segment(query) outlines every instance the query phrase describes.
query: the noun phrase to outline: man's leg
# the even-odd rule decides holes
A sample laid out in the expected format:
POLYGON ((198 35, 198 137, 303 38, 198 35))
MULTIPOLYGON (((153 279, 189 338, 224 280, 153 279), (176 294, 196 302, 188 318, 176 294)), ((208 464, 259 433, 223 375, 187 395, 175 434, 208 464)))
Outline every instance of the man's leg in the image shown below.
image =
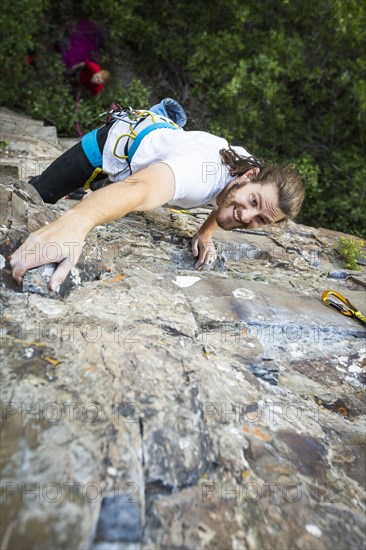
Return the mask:
MULTIPOLYGON (((50 165, 41 175, 33 177, 29 182, 38 192, 46 203, 54 203, 74 190, 84 186, 94 172, 94 168, 91 164, 86 156, 82 147, 81 142, 79 142, 63 154, 50 165)), ((100 149, 102 151, 107 137, 110 126, 105 126, 98 130, 97 138, 100 149)), ((96 176, 95 181, 106 178, 106 174, 101 173, 96 176)))
POLYGON ((54 203, 72 191, 84 185, 87 180, 93 171, 93 169, 87 159, 80 143, 78 143, 55 160, 42 174, 31 179, 29 182, 38 192, 46 203, 54 203))

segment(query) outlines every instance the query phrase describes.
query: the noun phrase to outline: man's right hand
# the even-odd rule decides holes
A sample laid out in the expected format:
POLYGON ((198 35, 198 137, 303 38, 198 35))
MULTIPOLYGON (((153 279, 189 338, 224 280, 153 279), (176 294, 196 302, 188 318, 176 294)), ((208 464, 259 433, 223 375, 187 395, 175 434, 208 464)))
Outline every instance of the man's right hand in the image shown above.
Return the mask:
POLYGON ((10 263, 13 270, 13 278, 20 285, 27 270, 49 263, 57 263, 58 265, 51 278, 50 283, 50 289, 57 291, 60 285, 64 280, 73 266, 75 266, 81 254, 87 232, 79 227, 76 220, 71 217, 72 210, 55 221, 43 227, 30 235, 22 245, 13 254, 10 263))

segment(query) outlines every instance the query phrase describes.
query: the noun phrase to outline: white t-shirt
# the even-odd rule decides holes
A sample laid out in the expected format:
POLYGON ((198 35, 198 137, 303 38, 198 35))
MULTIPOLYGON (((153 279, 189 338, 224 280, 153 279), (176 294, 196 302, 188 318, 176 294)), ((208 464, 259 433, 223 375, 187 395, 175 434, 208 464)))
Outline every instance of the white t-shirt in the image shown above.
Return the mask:
MULTIPOLYGON (((228 142, 224 139, 205 132, 195 131, 186 131, 182 129, 173 130, 168 128, 163 128, 152 131, 143 138, 132 159, 131 168, 133 173, 160 162, 167 164, 172 169, 175 179, 175 192, 173 198, 168 205, 183 208, 193 208, 205 205, 213 200, 233 178, 229 173, 228 167, 222 163, 219 151, 229 147, 228 142)), ((103 151, 103 171, 109 174, 109 179, 114 182, 123 180, 130 175, 128 164, 123 158, 125 145, 128 136, 129 124, 118 120, 110 129, 103 151)), ((236 152, 245 156, 251 156, 243 147, 233 147, 236 152)))

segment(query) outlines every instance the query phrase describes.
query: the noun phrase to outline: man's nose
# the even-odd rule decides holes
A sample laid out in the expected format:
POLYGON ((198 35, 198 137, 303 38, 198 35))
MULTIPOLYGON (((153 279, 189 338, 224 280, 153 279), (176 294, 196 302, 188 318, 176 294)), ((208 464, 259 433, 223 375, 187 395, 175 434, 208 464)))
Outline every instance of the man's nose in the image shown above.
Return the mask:
POLYGON ((257 213, 255 208, 249 207, 251 208, 246 208, 241 211, 240 216, 241 220, 245 223, 248 224, 252 222, 255 217, 256 217, 257 213))

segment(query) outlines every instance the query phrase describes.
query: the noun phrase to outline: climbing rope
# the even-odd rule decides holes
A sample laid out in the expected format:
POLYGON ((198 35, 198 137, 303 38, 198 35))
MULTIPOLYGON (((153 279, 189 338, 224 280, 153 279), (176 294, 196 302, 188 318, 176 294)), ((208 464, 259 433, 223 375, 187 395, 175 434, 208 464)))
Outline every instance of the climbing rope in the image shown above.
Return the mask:
POLYGON ((75 100, 76 119, 76 129, 78 133, 79 137, 82 137, 83 135, 81 131, 79 116, 79 107, 80 95, 80 91, 78 91, 75 100))

